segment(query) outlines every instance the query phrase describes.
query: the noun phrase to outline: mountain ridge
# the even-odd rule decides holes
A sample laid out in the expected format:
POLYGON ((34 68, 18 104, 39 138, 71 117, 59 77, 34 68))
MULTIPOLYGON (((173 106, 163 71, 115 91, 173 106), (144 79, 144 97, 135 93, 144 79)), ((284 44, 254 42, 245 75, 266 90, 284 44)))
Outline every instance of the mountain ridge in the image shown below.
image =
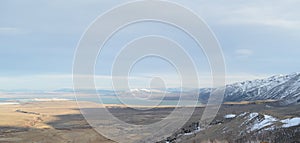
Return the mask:
POLYGON ((282 103, 288 104, 292 104, 297 102, 300 98, 300 73, 292 73, 294 74, 284 75, 278 75, 263 79, 261 79, 250 81, 236 83, 229 85, 226 86, 224 101, 244 101, 267 100, 277 100, 282 101, 282 103))

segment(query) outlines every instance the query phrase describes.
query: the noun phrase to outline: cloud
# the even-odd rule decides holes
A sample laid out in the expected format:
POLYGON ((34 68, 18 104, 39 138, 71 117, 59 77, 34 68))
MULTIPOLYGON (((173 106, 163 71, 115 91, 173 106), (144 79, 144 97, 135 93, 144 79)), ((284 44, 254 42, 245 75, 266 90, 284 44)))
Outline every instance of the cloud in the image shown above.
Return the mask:
POLYGON ((252 55, 253 53, 253 51, 249 49, 237 49, 236 51, 235 49, 235 54, 239 57, 248 57, 252 55))
POLYGON ((254 8, 250 8, 246 9, 238 10, 231 14, 233 15, 222 20, 221 19, 221 23, 226 24, 232 24, 239 25, 243 24, 248 25, 269 26, 274 27, 289 29, 300 29, 300 20, 287 19, 289 18, 282 16, 281 15, 277 13, 282 13, 278 11, 269 12, 263 11, 260 10, 262 9, 254 8))
POLYGON ((256 4, 238 7, 227 13, 227 16, 221 21, 225 24, 236 24, 234 25, 240 24, 255 25, 268 26, 280 28, 291 29, 295 29, 300 30, 300 20, 295 18, 300 16, 300 11, 296 10, 290 9, 292 7, 292 3, 285 2, 284 6, 279 7, 279 6, 284 4, 279 3, 273 4, 275 5, 265 4, 256 4))
MULTIPOLYGON (((11 90, 19 89, 34 90, 52 90, 64 88, 73 88, 72 75, 70 74, 45 74, 43 75, 37 75, 15 76, 10 76, 0 77, 0 89, 11 90)), ((246 73, 237 73, 235 74, 227 74, 225 78, 226 78, 226 84, 230 84, 236 82, 265 78, 271 75, 252 74, 246 73)), ((129 77, 129 84, 130 88, 150 88, 148 86, 152 78, 137 76, 129 77)), ((95 75, 95 80, 94 78, 95 84, 97 89, 107 89, 112 90, 112 83, 111 76, 105 75, 95 75)), ((199 88, 208 87, 212 87, 212 82, 213 78, 210 73, 199 73, 198 77, 199 83, 199 88)), ((163 79, 165 83, 169 85, 168 88, 175 88, 180 87, 180 80, 175 77, 171 76, 163 79)), ((115 77, 118 79, 123 79, 127 77, 115 77)), ((91 77, 86 75, 81 75, 81 77, 91 77)), ((183 88, 189 88, 188 86, 183 88)), ((85 87, 90 88, 91 87, 85 87)))
POLYGON ((0 31, 1 33, 10 32, 14 32, 18 31, 17 28, 11 27, 0 27, 0 31))
MULTIPOLYGON (((33 75, 11 76, 0 76, 0 91, 1 89, 10 90, 19 89, 42 90, 51 90, 63 88, 71 88, 73 87, 72 74, 44 74, 40 75, 33 75)), ((96 88, 101 89, 112 89, 112 77, 109 75, 97 75, 93 76, 89 75, 77 75, 77 77, 88 79, 92 78, 95 83, 96 88)), ((131 86, 135 88, 145 88, 150 82, 152 78, 153 77, 133 76, 114 76, 113 78, 118 81, 127 79, 128 77, 129 85, 130 86, 131 86)), ((176 87, 179 85, 178 82, 175 77, 167 77, 169 78, 165 78, 165 82, 169 84, 172 87, 176 87)), ((84 88, 88 88, 90 89, 92 87, 81 87, 84 88)), ((125 88, 125 85, 124 87, 121 88, 125 88)), ((81 84, 84 85, 86 84, 81 84)))
POLYGON ((238 82, 249 81, 258 79, 262 79, 267 78, 273 76, 273 74, 259 74, 243 73, 237 73, 233 74, 227 74, 226 77, 226 84, 232 84, 238 82))
POLYGON ((300 17, 300 10, 298 9, 299 1, 292 0, 282 1, 276 0, 272 1, 272 5, 269 1, 262 1, 258 0, 250 1, 232 1, 220 0, 222 1, 215 2, 211 1, 207 2, 201 1, 198 7, 200 10, 200 14, 215 22, 221 25, 232 25, 263 26, 267 26, 292 30, 297 29, 295 30, 300 30, 300 19, 297 17, 300 17))
POLYGON ((8 27, 0 27, 0 31, 16 31, 17 29, 18 28, 8 27))
POLYGON ((15 27, 0 27, 0 35, 9 35, 22 34, 26 32, 22 30, 15 27))

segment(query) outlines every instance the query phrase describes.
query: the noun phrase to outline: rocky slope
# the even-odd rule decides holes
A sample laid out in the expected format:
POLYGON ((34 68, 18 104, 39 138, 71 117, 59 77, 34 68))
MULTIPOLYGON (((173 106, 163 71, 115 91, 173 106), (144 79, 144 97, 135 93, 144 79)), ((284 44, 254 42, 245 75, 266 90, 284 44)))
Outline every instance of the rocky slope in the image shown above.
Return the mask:
MULTIPOLYGON (((245 101, 268 100, 276 100, 280 101, 280 103, 284 105, 293 104, 300 102, 300 73, 293 73, 295 74, 285 75, 279 75, 264 79, 259 79, 251 81, 247 81, 231 84, 226 86, 224 101, 245 101)), ((209 96, 210 92, 204 89, 200 89, 200 95, 199 97, 201 102, 206 102, 209 96)))
POLYGON ((180 130, 164 140, 158 143, 167 143, 165 142, 174 143, 214 143, 218 142, 223 143, 243 143, 247 142, 260 143, 296 143, 300 142, 300 113, 299 109, 300 105, 291 105, 283 107, 274 107, 269 105, 269 103, 259 103, 259 104, 227 105, 222 105, 215 119, 207 126, 203 126, 199 121, 199 117, 194 119, 190 121, 180 130))

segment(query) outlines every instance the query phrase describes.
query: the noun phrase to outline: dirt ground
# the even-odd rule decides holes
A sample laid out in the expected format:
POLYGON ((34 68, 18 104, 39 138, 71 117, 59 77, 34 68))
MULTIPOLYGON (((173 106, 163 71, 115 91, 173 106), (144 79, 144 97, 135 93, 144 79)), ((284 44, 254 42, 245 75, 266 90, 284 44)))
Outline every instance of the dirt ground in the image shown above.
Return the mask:
POLYGON ((76 102, 66 101, 62 102, 36 102, 28 103, 17 105, 0 105, 0 143, 100 143, 113 143, 113 141, 107 139, 98 133, 89 126, 83 118, 80 113, 77 106, 76 102))

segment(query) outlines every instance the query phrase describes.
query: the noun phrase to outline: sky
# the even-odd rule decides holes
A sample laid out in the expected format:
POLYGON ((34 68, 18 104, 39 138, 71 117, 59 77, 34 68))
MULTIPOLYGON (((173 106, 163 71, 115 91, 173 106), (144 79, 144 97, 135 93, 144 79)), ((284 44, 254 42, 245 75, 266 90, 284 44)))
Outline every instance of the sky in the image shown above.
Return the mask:
MULTIPOLYGON (((30 0, 25 1, 9 0, 0 0, 0 68, 0 89, 7 90, 21 89, 48 90, 72 87, 72 67, 76 47, 82 35, 90 24, 100 15, 114 7, 130 1, 120 0, 108 1, 88 0, 84 1, 30 0)), ((225 59, 226 69, 226 79, 227 83, 266 77, 278 74, 288 74, 299 71, 300 67, 300 12, 299 7, 300 1, 296 0, 268 0, 264 1, 258 0, 249 1, 227 0, 220 0, 212 1, 208 0, 190 1, 176 0, 175 2, 190 9, 203 18, 214 33, 220 44, 225 59)), ((114 54, 131 39, 150 34, 155 34, 170 37, 183 45, 191 53, 191 57, 199 67, 200 86, 205 87, 210 85, 208 78, 210 72, 209 65, 203 52, 192 50, 196 45, 185 35, 177 29, 160 23, 146 22, 129 26, 119 32, 107 43, 106 48, 98 57, 95 71, 97 88, 111 89, 109 76, 114 54)), ((137 63, 132 70, 133 86, 145 86, 145 80, 149 81, 149 77, 162 76, 169 81, 171 87, 179 86, 174 68, 169 64, 159 59, 150 58, 137 63)))

